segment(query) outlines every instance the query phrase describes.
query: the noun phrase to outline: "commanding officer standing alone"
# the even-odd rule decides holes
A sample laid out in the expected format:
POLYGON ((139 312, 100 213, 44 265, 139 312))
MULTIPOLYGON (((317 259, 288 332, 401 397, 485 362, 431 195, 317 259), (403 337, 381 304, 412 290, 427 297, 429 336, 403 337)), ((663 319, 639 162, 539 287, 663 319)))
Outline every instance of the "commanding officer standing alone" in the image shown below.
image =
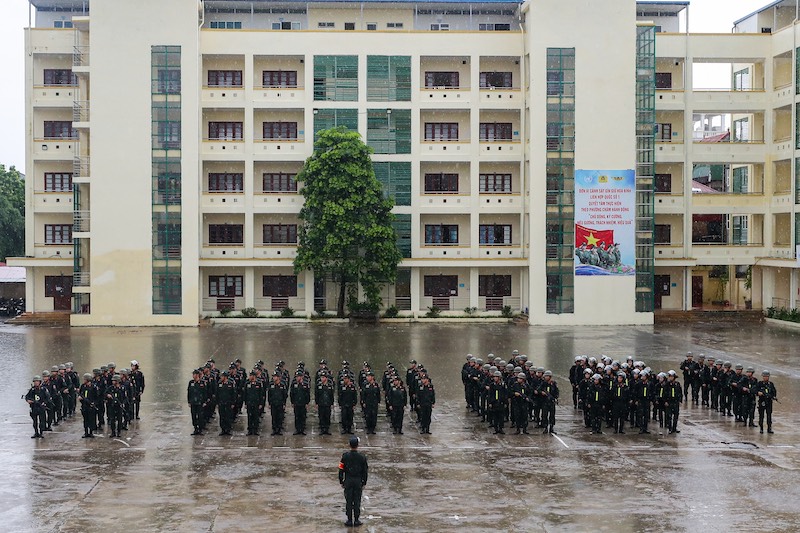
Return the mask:
POLYGON ((349 439, 350 451, 343 453, 339 466, 338 478, 341 485, 344 489, 347 519, 345 526, 359 526, 363 523, 359 520, 362 492, 368 478, 368 465, 367 458, 357 450, 359 443, 359 438, 354 436, 349 439))

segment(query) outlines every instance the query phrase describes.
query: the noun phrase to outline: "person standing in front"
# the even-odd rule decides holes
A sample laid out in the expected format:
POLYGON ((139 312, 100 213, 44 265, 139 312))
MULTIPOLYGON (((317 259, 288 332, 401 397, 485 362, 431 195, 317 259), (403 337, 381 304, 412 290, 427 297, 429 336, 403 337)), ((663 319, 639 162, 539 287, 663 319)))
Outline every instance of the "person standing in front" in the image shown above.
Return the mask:
POLYGON ((358 452, 359 438, 354 436, 349 439, 350 450, 344 453, 339 464, 338 478, 341 485, 344 489, 347 519, 344 526, 361 526, 360 515, 361 500, 363 488, 367 484, 368 472, 368 462, 366 456, 358 452))

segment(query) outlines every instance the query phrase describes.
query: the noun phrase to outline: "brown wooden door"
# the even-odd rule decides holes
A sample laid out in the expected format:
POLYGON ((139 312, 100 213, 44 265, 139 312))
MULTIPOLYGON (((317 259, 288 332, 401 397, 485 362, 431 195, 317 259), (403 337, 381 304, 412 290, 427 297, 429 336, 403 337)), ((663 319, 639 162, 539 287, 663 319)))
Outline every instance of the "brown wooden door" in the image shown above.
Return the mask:
POLYGON ((703 303, 703 276, 692 276, 692 308, 698 308, 702 307, 703 303))
POLYGON ((669 275, 656 275, 654 278, 654 309, 662 309, 662 296, 669 296, 670 292, 670 285, 671 281, 669 275))
POLYGON ((72 276, 45 276, 45 297, 53 297, 53 307, 55 311, 71 311, 72 286, 72 276))

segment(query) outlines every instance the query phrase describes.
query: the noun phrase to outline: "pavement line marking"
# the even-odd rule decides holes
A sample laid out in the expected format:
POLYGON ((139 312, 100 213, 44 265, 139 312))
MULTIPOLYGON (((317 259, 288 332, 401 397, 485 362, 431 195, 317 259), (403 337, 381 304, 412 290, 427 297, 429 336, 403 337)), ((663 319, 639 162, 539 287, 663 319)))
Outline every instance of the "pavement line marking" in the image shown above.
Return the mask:
POLYGON ((569 449, 569 447, 559 436, 554 433, 551 433, 551 435, 557 439, 565 448, 569 449))
POLYGON ((321 449, 324 447, 320 446, 304 446, 303 449, 321 449))
POLYGON ((119 442, 125 445, 129 448, 130 448, 130 444, 122 440, 114 438, 113 441, 119 442))
POLYGON ((792 445, 767 445, 767 448, 793 448, 796 446, 792 445))

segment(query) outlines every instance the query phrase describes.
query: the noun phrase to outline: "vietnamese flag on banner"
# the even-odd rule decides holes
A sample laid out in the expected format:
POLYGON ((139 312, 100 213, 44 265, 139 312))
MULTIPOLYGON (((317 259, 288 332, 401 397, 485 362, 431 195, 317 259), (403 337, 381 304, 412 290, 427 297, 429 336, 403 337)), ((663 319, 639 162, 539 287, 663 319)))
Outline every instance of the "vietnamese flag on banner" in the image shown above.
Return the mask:
POLYGON ((590 247, 596 247, 601 242, 605 242, 607 247, 610 244, 614 243, 614 230, 596 230, 588 228, 579 224, 575 224, 575 236, 576 242, 575 246, 578 247, 584 244, 590 247))

